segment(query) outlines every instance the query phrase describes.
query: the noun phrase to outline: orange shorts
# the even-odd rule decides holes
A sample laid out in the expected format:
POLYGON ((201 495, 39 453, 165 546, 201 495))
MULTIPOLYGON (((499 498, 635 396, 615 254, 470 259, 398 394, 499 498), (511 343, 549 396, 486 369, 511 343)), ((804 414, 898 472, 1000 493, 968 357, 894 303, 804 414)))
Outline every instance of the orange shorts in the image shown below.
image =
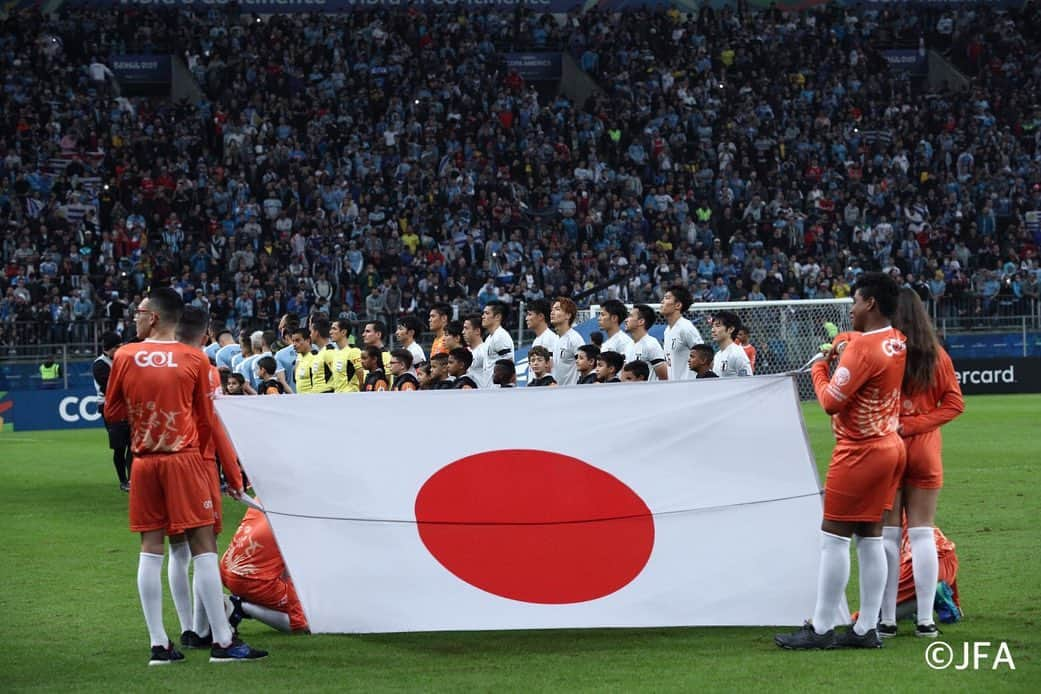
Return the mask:
POLYGON ((907 463, 903 478, 903 484, 922 489, 937 489, 943 487, 942 442, 942 437, 940 429, 935 430, 903 439, 907 454, 907 463))
POLYGON ((290 627, 292 631, 300 631, 308 629, 308 624, 292 581, 280 578, 266 581, 252 578, 246 578, 227 571, 222 564, 221 569, 222 582, 231 593, 250 603, 287 613, 290 619, 290 627))
POLYGON ((902 439, 894 433, 885 437, 868 441, 840 442, 836 444, 826 478, 824 500, 824 519, 847 522, 880 522, 885 511, 891 509, 905 467, 906 453, 902 439))
POLYGON ((220 503, 220 496, 214 497, 212 487, 205 471, 213 466, 204 461, 196 449, 189 449, 175 453, 135 456, 132 464, 129 509, 129 525, 132 532, 163 530, 172 535, 193 528, 214 525, 214 507, 220 503))

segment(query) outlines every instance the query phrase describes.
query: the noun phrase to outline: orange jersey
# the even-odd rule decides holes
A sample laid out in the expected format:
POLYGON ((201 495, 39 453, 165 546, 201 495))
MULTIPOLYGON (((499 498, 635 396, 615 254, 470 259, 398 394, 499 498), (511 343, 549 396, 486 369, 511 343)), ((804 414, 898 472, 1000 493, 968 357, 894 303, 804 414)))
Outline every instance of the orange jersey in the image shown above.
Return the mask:
POLYGON ((282 578, 286 572, 285 564, 265 515, 257 509, 251 507, 246 513, 221 560, 221 573, 261 581, 272 581, 282 578))
POLYGON ((114 359, 106 397, 105 418, 110 422, 129 420, 132 434, 131 447, 135 454, 167 454, 195 448, 202 452, 209 446, 214 415, 211 397, 208 360, 201 351, 178 342, 146 340, 119 348, 114 359))
POLYGON ((861 441, 883 437, 896 432, 899 422, 901 395, 900 391, 906 359, 905 336, 892 326, 858 335, 856 339, 849 342, 841 355, 834 374, 829 379, 827 361, 817 361, 812 368, 813 384, 819 401, 827 413, 832 415, 832 429, 838 441, 861 441))
POLYGON ((444 343, 444 335, 439 336, 435 336, 430 349, 430 358, 437 354, 443 353, 447 354, 448 351, 444 343))
POLYGON ((912 436, 932 431, 952 420, 964 411, 964 401, 951 358, 941 347, 938 351, 931 387, 915 394, 903 394, 900 416, 901 432, 902 436, 912 436))
POLYGON ((752 372, 753 373, 755 372, 755 368, 756 356, 757 352, 754 346, 750 344, 742 344, 741 346, 745 353, 748 358, 752 372))

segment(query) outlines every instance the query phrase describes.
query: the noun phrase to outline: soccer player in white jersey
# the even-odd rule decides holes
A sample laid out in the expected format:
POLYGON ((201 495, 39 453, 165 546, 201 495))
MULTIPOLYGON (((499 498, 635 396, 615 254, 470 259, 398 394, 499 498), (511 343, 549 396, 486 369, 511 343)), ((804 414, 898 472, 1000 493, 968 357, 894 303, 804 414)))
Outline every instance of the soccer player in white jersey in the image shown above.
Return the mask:
POLYGON ((744 376, 752 376, 751 365, 747 355, 742 347, 733 340, 734 335, 741 324, 737 315, 730 311, 721 311, 713 316, 711 331, 711 335, 718 348, 713 361, 713 370, 719 377, 744 376))
POLYGON ((502 301, 491 301, 484 308, 481 315, 481 325, 488 334, 488 338, 485 342, 486 358, 484 383, 489 387, 493 383, 494 367, 497 360, 507 359, 511 361, 515 359, 513 339, 509 333, 502 325, 508 315, 508 307, 502 301))
POLYGON ((419 319, 412 315, 406 315, 399 319, 396 327, 395 336, 401 348, 406 349, 412 354, 413 362, 413 368, 417 367, 427 361, 426 354, 416 340, 423 333, 423 324, 419 319))
POLYGON ((462 335, 464 341, 471 352, 472 361, 466 373, 481 389, 491 387, 492 381, 487 375, 486 362, 488 364, 487 349, 483 340, 482 319, 481 315, 474 313, 466 316, 463 321, 462 335))
POLYGON ((625 356, 629 347, 633 342, 632 338, 623 330, 628 316, 628 310, 622 302, 616 299, 611 299, 602 304, 598 317, 598 325, 605 335, 605 339, 600 346, 601 351, 611 351, 625 356))
POLYGON ((656 315, 654 309, 645 304, 636 304, 629 313, 626 325, 627 331, 634 342, 625 353, 625 362, 642 361, 650 366, 649 381, 668 380, 669 372, 664 350, 658 340, 648 333, 649 328, 654 324, 656 315))
POLYGON ((546 300, 537 299, 527 303, 526 308, 526 327, 534 332, 535 336, 531 347, 541 346, 546 348, 551 354, 555 354, 555 349, 558 337, 556 333, 551 329, 548 322, 550 314, 550 305, 546 300))
POLYGON ((660 312, 666 320, 667 326, 665 330, 663 348, 665 352, 668 369, 669 380, 686 380, 694 378, 688 366, 691 349, 696 345, 704 342, 700 333, 690 320, 682 316, 692 302, 691 294, 685 287, 677 285, 669 289, 663 296, 660 312))
POLYGON ((566 297, 557 297, 553 302, 550 313, 550 323, 558 337, 555 352, 553 352, 553 376, 559 386, 565 386, 576 385, 579 377, 576 360, 578 350, 585 344, 585 340, 572 326, 577 315, 577 307, 573 300, 566 297))

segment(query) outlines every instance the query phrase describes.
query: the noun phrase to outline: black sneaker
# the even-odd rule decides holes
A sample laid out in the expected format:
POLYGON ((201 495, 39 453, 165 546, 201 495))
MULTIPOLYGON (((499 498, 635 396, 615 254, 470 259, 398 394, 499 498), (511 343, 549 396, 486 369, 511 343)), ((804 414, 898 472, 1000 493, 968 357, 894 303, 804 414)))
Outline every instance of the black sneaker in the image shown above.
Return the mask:
POLYGON ((151 649, 151 655, 148 666, 167 665, 184 661, 184 655, 178 651, 174 649, 172 642, 167 647, 159 646, 153 646, 151 649))
POLYGON ((225 596, 225 610, 230 625, 237 633, 237 628, 243 619, 248 618, 244 611, 240 597, 233 595, 225 596))
POLYGON ((188 630, 181 634, 180 641, 182 646, 189 649, 197 649, 210 648, 212 645, 212 635, 200 636, 192 630, 188 630))
POLYGON ((935 624, 917 624, 916 629, 916 636, 919 637, 933 639, 937 638, 940 632, 939 631, 935 624))
POLYGON ((121 491, 127 493, 129 492, 130 487, 129 482, 122 482, 119 486, 121 491))
POLYGON ((216 663, 247 662, 261 659, 268 656, 268 652, 263 650, 255 649, 245 643, 235 639, 230 646, 225 648, 215 644, 212 645, 211 650, 210 663, 216 663))
POLYGON ((834 629, 818 635, 810 622, 806 622, 801 629, 793 633, 776 635, 774 640, 776 645, 782 648, 792 650, 828 649, 834 647, 835 639, 834 629))
POLYGON ((880 621, 877 627, 878 635, 882 638, 889 638, 897 636, 898 629, 897 624, 887 624, 880 621))
POLYGON ((879 635, 877 629, 871 629, 863 635, 858 635, 851 625, 848 630, 837 637, 834 641, 834 648, 882 648, 883 644, 879 635))

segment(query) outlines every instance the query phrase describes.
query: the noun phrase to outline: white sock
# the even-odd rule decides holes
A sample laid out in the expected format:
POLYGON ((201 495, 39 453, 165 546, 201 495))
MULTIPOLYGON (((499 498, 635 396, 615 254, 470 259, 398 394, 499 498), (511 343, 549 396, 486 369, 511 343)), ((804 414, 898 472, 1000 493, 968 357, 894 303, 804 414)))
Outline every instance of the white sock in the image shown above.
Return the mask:
POLYGON ((288 633, 291 632, 289 615, 287 613, 243 601, 241 604, 243 611, 247 616, 255 619, 277 630, 288 633))
POLYGON ((813 618, 814 629, 819 634, 826 633, 839 623, 838 615, 841 602, 849 578, 850 568, 850 558, 849 553, 850 539, 822 531, 821 551, 816 605, 813 618))
POLYGON ((213 643, 223 647, 231 644, 232 638, 232 631, 225 612, 223 592, 219 571, 217 553, 210 552, 194 556, 195 572, 195 589, 200 595, 213 634, 213 643))
POLYGON ((152 646, 158 646, 167 647, 170 643, 163 624, 162 585, 162 567, 164 558, 163 554, 156 554, 141 552, 139 558, 139 563, 137 580, 140 599, 152 646))
POLYGON ((899 584, 900 566, 900 547, 902 536, 902 528, 894 526, 884 526, 882 538, 886 561, 886 585, 882 601, 880 622, 889 625, 894 625, 896 621, 896 604, 899 584))
POLYGON ((922 624, 933 624, 933 610, 937 583, 939 579, 939 564, 933 527, 915 527, 908 530, 912 554, 912 564, 917 603, 917 623, 922 624))
POLYGON ((187 542, 169 544, 168 581, 173 601, 180 623, 182 633, 192 629, 192 597, 189 582, 189 564, 191 560, 190 548, 187 542))
POLYGON ((886 558, 881 537, 857 537, 857 550, 859 567, 860 597, 860 612, 856 623, 853 628, 858 635, 862 635, 877 627, 879 613, 886 582, 886 558))
POLYGON ((210 624, 206 614, 205 608, 202 603, 201 594, 197 586, 198 576, 197 570, 193 575, 194 597, 193 620, 193 631, 201 637, 205 637, 210 634, 210 624))

